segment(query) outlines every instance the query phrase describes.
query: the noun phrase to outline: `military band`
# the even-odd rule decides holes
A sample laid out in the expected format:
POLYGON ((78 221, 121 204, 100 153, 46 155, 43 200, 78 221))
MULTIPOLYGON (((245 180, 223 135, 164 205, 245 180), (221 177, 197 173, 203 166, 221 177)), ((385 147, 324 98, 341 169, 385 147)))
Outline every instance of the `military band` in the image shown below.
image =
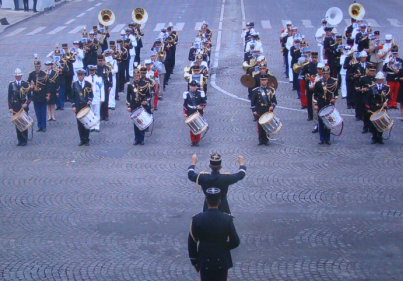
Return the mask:
POLYGON ((41 61, 35 59, 34 64, 35 70, 30 72, 27 81, 30 85, 32 90, 32 100, 34 104, 35 113, 37 118, 38 128, 37 132, 46 132, 47 126, 46 124, 47 120, 47 90, 48 76, 46 72, 41 69, 41 61))

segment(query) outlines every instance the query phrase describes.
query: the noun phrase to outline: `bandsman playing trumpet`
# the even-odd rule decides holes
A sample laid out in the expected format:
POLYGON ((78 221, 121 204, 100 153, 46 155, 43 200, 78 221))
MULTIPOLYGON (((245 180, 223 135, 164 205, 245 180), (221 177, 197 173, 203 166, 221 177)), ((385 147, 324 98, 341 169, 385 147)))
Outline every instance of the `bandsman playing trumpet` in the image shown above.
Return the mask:
POLYGON ((112 86, 109 95, 108 108, 112 110, 115 110, 116 101, 117 83, 117 78, 116 76, 118 72, 118 65, 117 61, 113 58, 113 51, 110 49, 108 49, 104 51, 105 62, 107 66, 111 69, 112 79, 112 86))
POLYGON ((133 77, 133 73, 135 57, 136 53, 137 42, 136 38, 133 34, 133 32, 132 28, 129 27, 125 29, 126 33, 126 41, 125 46, 129 51, 130 58, 128 64, 129 62, 129 76, 132 77, 133 77))
POLYGON ((103 79, 104 91, 104 101, 101 105, 100 110, 100 121, 109 121, 109 94, 113 86, 112 73, 111 67, 105 64, 105 60, 103 55, 98 55, 97 60, 97 65, 96 74, 103 79))
MULTIPOLYGON (((269 76, 266 74, 262 74, 264 75, 260 75, 260 86, 255 88, 252 93, 251 108, 253 115, 259 117, 267 112, 272 112, 276 106, 277 102, 275 94, 275 89, 268 86, 268 80, 269 76)), ((258 145, 264 145, 269 146, 269 140, 266 132, 261 125, 257 121, 258 137, 259 141, 258 145)))
MULTIPOLYGON (((21 69, 17 68, 14 72, 15 81, 10 81, 8 88, 8 107, 10 112, 14 115, 18 112, 23 109, 28 113, 29 109, 29 105, 32 99, 31 94, 31 90, 30 86, 27 82, 22 80, 23 73, 22 73, 21 69)), ((21 132, 16 128, 17 137, 18 143, 17 141, 17 146, 26 146, 28 138, 28 130, 21 132)))
POLYGON ((385 37, 385 42, 381 44, 379 48, 378 55, 379 59, 382 61, 382 65, 383 65, 389 61, 391 56, 391 50, 394 44, 393 40, 393 36, 390 34, 386 34, 385 37))
POLYGON ((70 52, 68 48, 68 44, 63 42, 62 47, 63 53, 61 58, 60 63, 64 70, 64 76, 66 83, 65 94, 68 99, 70 99, 71 93, 71 87, 73 79, 75 74, 74 69, 74 64, 76 60, 76 56, 70 52))
MULTIPOLYGON (((168 36, 170 36, 175 39, 174 40, 172 44, 172 48, 173 64, 173 68, 175 67, 176 59, 176 47, 178 43, 178 35, 177 31, 173 30, 174 28, 174 26, 171 21, 168 25, 167 30, 168 36)), ((207 40, 206 38, 205 40, 207 40)))
POLYGON ((205 20, 204 22, 203 20, 201 28, 198 32, 196 36, 201 38, 205 38, 209 40, 211 40, 212 36, 212 31, 208 28, 208 24, 205 20))
POLYGON ((355 44, 357 47, 357 51, 361 52, 362 51, 364 50, 368 52, 369 50, 369 35, 366 30, 367 28, 366 24, 362 24, 360 27, 360 32, 357 33, 355 39, 355 44))
POLYGON ((35 56, 34 66, 36 70, 29 72, 28 82, 30 85, 32 92, 32 99, 34 103, 35 114, 37 118, 38 128, 37 132, 46 132, 47 102, 47 89, 48 77, 46 72, 41 69, 41 63, 35 56))
MULTIPOLYGON (((118 87, 118 92, 122 92, 123 93, 125 83, 130 80, 130 77, 126 77, 126 70, 127 62, 129 57, 128 50, 124 47, 124 43, 122 39, 119 39, 115 42, 117 43, 115 54, 118 65, 119 72, 118 73, 118 82, 119 80, 118 87)), ((115 48, 111 45, 112 49, 114 49, 115 48)))
MULTIPOLYGON (((319 65, 318 64, 318 52, 311 52, 311 61, 302 68, 301 72, 301 76, 304 77, 306 82, 305 85, 306 94, 308 102, 307 103, 307 109, 308 117, 307 121, 310 121, 314 119, 313 106, 312 99, 313 93, 312 88, 309 87, 311 83, 315 80, 315 76, 316 76, 318 72, 318 67, 319 69, 323 68, 323 64, 319 65)), ((316 126, 316 121, 315 124, 316 126)), ((314 131, 316 130, 315 128, 314 131)))
POLYGON ((342 35, 337 34, 335 37, 335 42, 330 47, 330 51, 328 55, 328 65, 330 66, 331 74, 330 72, 331 77, 332 77, 338 80, 339 84, 337 85, 341 85, 340 81, 341 79, 339 74, 340 74, 341 67, 342 67, 340 63, 340 57, 343 55, 344 47, 342 44, 342 35))
POLYGON ((347 99, 346 97, 347 103, 347 109, 355 108, 355 94, 354 81, 354 77, 353 66, 358 62, 355 56, 355 47, 351 47, 347 45, 345 49, 345 54, 346 56, 343 65, 343 69, 347 70, 346 71, 346 81, 347 99))

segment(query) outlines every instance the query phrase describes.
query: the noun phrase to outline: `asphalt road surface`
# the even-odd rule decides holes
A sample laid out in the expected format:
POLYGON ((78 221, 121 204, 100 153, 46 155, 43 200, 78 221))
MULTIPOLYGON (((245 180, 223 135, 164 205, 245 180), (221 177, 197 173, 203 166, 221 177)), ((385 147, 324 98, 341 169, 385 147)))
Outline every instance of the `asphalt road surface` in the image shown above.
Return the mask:
MULTIPOLYGON (((233 251, 234 268, 229 271, 229 280, 402 280, 403 256, 403 158, 403 127, 398 110, 391 110, 390 114, 395 120, 392 136, 384 145, 370 145, 370 134, 361 134, 361 122, 355 122, 353 110, 346 110, 345 100, 339 100, 337 106, 345 121, 345 128, 341 137, 332 137, 332 146, 318 146, 319 136, 311 133, 313 126, 284 76, 278 41, 279 34, 285 20, 292 20, 306 37, 313 50, 317 49, 313 35, 329 7, 339 6, 348 20, 348 1, 261 1, 251 0, 159 1, 75 0, 64 4, 51 11, 10 28, 0 35, 0 86, 2 93, 0 114, 0 280, 199 280, 187 256, 187 237, 191 217, 202 210, 203 197, 187 178, 187 169, 193 152, 199 155, 198 171, 208 171, 208 155, 216 151, 223 155, 223 171, 237 171, 236 157, 243 154, 248 170, 245 179, 230 188, 229 200, 241 242, 240 247, 233 251), (133 146, 133 125, 124 106, 124 97, 119 101, 108 122, 101 122, 101 133, 91 133, 90 147, 77 147, 79 140, 75 116, 69 109, 56 112, 57 122, 49 122, 47 133, 34 133, 34 139, 25 147, 16 147, 15 130, 9 119, 6 97, 6 89, 16 67, 22 68, 25 80, 33 67, 33 54, 37 53, 43 62, 56 43, 70 43, 80 39, 83 26, 89 30, 96 23, 99 10, 106 7, 114 11, 117 18, 111 29, 113 39, 117 39, 122 28, 131 21, 131 11, 136 7, 144 7, 150 15, 144 29, 142 60, 147 56, 160 26, 173 22, 180 34, 175 72, 155 115, 155 127, 145 146, 133 146), (254 21, 261 35, 270 70, 279 80, 277 115, 283 123, 283 128, 268 147, 257 146, 256 124, 252 120, 246 89, 240 85, 242 57, 241 33, 243 20, 254 21), (211 128, 198 147, 190 147, 189 132, 182 116, 182 94, 186 87, 182 69, 188 64, 187 54, 202 20, 208 21, 213 32, 213 85, 209 85, 208 100, 205 116, 211 128)), ((381 35, 391 33, 402 49, 403 6, 400 1, 365 1, 366 18, 381 35)), ((337 29, 343 30, 347 23, 342 20, 337 29)), ((34 116, 32 104, 29 112, 34 116)))

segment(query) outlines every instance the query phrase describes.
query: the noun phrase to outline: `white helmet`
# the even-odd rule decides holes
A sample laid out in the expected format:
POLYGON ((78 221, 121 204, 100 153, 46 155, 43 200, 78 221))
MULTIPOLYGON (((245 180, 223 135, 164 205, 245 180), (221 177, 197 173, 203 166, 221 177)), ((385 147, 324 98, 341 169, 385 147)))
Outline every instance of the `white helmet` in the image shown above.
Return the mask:
POLYGON ((380 71, 376 74, 375 79, 383 79, 381 80, 385 79, 384 73, 381 71, 380 71))
POLYGON ((16 68, 14 72, 14 76, 22 76, 23 74, 20 68, 16 68))
POLYGON ((368 55, 366 51, 364 50, 360 52, 359 56, 360 58, 363 57, 368 57, 368 55))

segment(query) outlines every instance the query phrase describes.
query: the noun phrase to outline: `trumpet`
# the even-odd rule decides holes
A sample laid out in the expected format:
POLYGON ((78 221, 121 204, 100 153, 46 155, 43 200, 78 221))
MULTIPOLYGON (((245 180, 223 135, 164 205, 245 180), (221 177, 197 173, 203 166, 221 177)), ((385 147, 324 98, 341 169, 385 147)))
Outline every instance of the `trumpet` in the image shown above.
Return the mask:
POLYGON ((299 63, 294 63, 293 67, 293 71, 298 74, 299 74, 300 70, 308 64, 310 63, 308 62, 310 62, 308 58, 306 58, 303 62, 299 63))

